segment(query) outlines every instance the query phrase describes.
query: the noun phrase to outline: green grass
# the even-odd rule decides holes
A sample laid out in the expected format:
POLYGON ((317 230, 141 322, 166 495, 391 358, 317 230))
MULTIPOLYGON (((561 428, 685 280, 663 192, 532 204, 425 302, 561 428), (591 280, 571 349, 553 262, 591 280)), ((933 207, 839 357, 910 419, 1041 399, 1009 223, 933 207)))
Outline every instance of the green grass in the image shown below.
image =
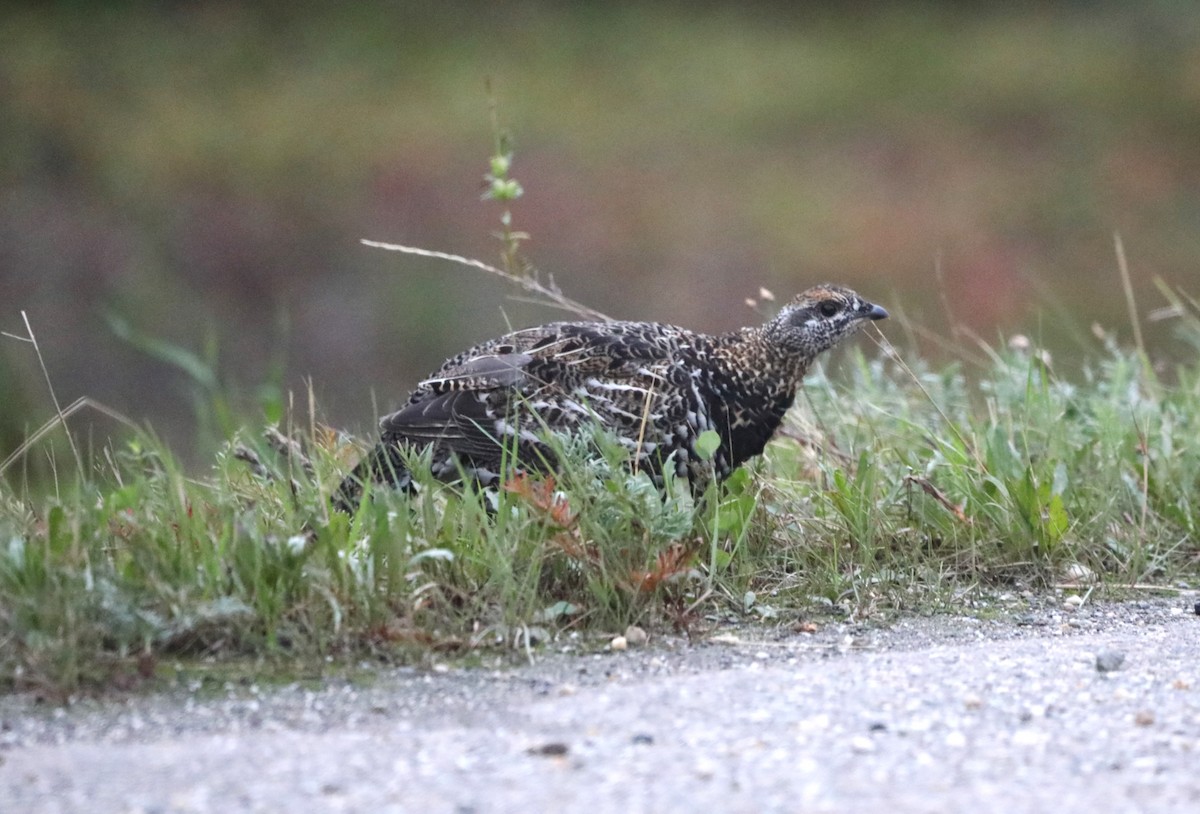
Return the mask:
MULTIPOLYGON (((185 475, 168 449, 147 434, 85 455, 85 471, 59 472, 56 492, 42 496, 6 481, 0 508, 0 687, 62 693, 126 683, 174 656, 309 662, 377 656, 407 660, 435 650, 506 648, 569 631, 618 632, 629 624, 703 631, 712 614, 788 621, 832 604, 862 616, 902 610, 952 608, 967 595, 1056 584, 1069 566, 1084 566, 1111 586, 1194 580, 1200 572, 1200 459, 1193 450, 1200 423, 1200 368, 1193 364, 1153 372, 1138 354, 1104 335, 1079 376, 1059 377, 1036 352, 987 347, 981 362, 939 368, 866 341, 836 358, 837 375, 812 373, 785 432, 757 462, 699 500, 671 485, 664 499, 644 474, 628 474, 620 455, 601 440, 567 442, 561 456, 568 462, 556 480, 523 479, 492 497, 427 482, 416 497, 378 492, 353 518, 328 511, 327 499, 356 452, 346 439, 317 427, 310 416, 292 416, 309 429, 291 431, 304 450, 284 456, 254 431, 239 432, 200 478, 185 475)), ((1177 318, 1181 342, 1200 345, 1200 321, 1194 315, 1177 318)))

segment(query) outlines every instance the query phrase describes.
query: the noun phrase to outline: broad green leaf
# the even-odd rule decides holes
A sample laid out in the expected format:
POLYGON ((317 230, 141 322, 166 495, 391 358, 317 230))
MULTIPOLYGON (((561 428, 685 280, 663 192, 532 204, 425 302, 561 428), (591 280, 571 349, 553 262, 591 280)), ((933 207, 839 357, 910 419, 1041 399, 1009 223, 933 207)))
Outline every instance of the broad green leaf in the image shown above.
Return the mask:
POLYGON ((695 444, 695 450, 702 460, 710 460, 713 456, 720 445, 721 441, 720 435, 715 431, 711 430, 706 430, 697 437, 695 444))

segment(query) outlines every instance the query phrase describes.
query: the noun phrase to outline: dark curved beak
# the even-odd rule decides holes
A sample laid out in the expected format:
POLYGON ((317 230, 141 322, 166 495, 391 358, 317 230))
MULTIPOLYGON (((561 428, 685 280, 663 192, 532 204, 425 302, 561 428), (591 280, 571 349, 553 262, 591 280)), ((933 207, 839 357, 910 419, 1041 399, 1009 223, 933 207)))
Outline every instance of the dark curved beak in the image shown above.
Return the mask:
POLYGON ((889 314, 885 309, 878 305, 871 304, 869 308, 864 315, 867 318, 873 320, 879 320, 888 318, 889 314))

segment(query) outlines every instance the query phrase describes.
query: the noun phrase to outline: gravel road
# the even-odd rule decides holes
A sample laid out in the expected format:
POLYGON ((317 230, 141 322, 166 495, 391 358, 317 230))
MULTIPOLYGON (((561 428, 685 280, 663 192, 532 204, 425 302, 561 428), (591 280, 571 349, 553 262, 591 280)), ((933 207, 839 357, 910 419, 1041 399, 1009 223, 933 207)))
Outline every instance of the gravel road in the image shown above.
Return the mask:
POLYGON ((644 812, 694 811, 1015 812, 1200 811, 1200 624, 1190 595, 1171 599, 1065 608, 1055 599, 991 621, 960 617, 905 618, 884 628, 830 623, 813 633, 729 627, 698 643, 668 638, 622 652, 542 655, 533 666, 504 669, 389 670, 372 678, 266 688, 235 682, 217 694, 184 687, 164 693, 51 707, 23 697, 0 698, 0 813, 61 812, 482 812, 531 811, 644 812))

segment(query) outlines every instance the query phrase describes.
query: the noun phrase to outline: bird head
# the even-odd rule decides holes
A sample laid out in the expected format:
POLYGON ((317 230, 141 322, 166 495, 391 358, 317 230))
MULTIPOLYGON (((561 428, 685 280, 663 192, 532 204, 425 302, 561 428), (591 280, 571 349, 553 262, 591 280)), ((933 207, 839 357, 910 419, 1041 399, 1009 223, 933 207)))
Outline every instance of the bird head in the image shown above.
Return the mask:
POLYGON ((796 354, 809 361, 819 354, 830 349, 871 321, 888 318, 887 310, 867 301, 848 288, 827 284, 813 287, 803 292, 786 304, 776 316, 763 327, 763 333, 768 341, 790 354, 796 354))

